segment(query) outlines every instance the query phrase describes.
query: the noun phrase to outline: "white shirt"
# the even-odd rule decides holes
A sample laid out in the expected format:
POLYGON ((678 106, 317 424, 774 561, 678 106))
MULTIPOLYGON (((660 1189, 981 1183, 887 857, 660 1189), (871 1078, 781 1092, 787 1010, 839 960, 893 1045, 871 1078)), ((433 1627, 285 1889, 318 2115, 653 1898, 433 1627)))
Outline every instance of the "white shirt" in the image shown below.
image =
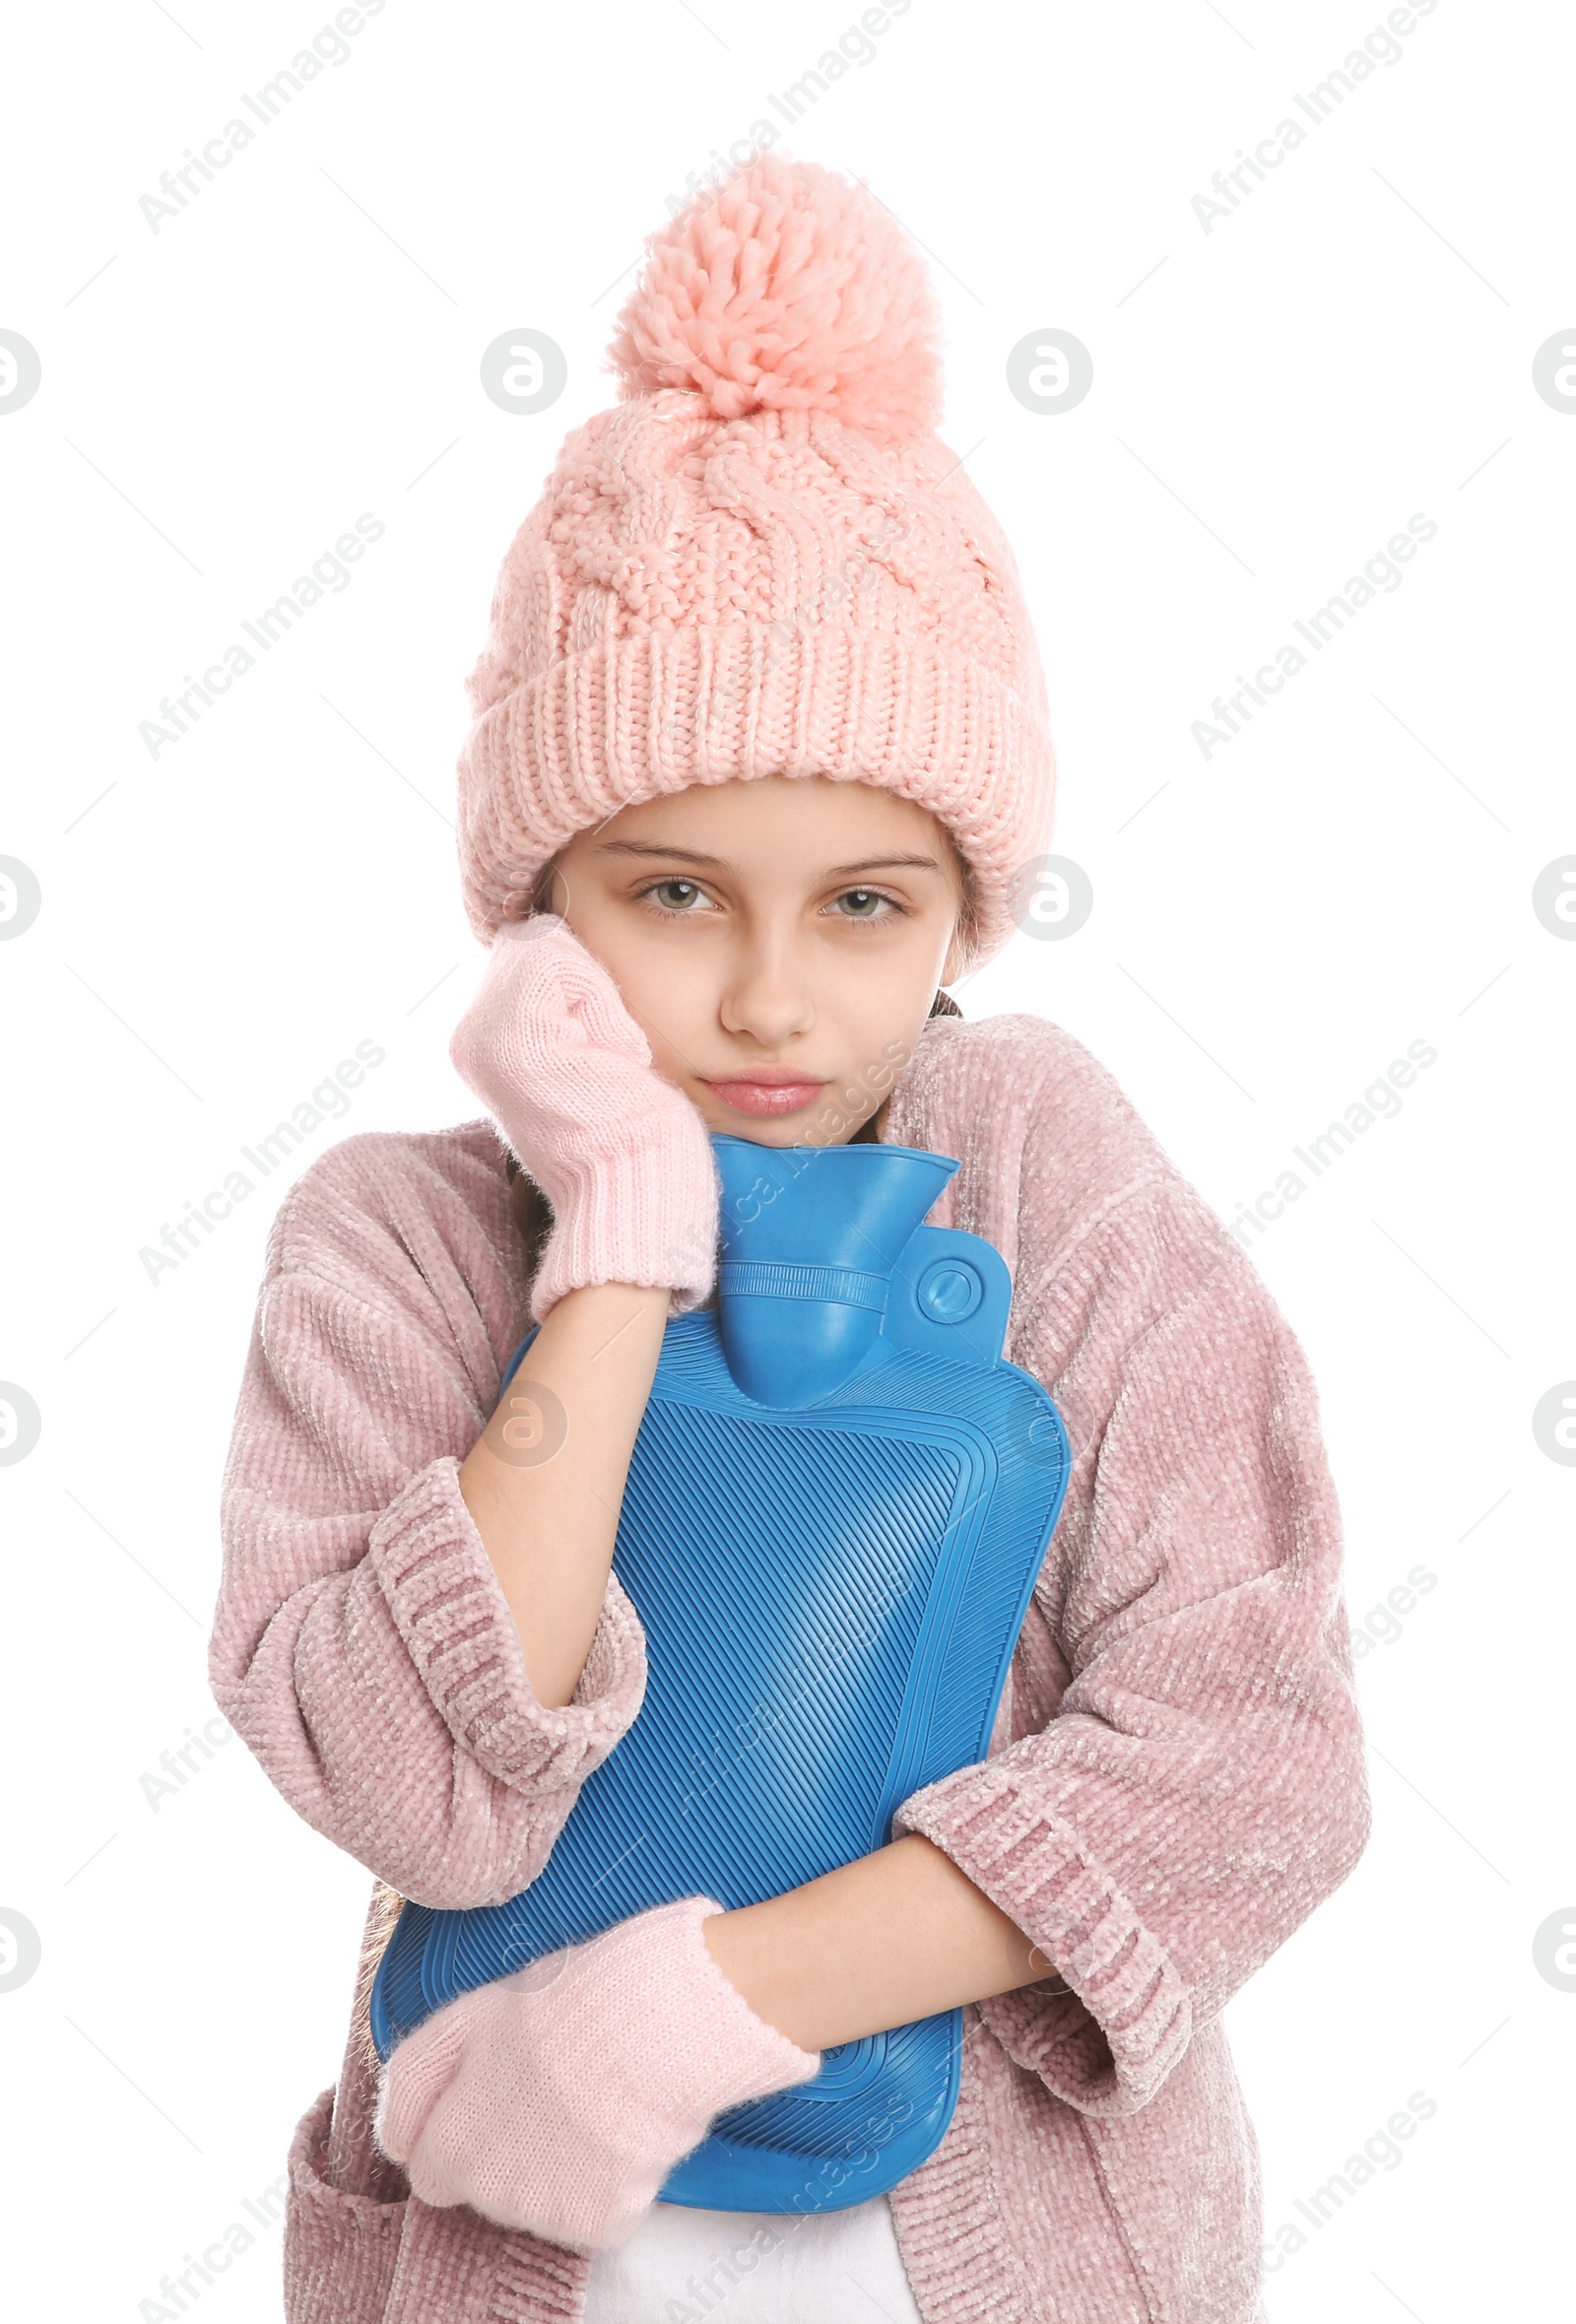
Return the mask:
POLYGON ((886 2196, 841 2211, 780 2215, 696 2209, 657 2202, 625 2245, 594 2256, 583 2324, 918 2324, 922 2323, 900 2257, 886 2196))

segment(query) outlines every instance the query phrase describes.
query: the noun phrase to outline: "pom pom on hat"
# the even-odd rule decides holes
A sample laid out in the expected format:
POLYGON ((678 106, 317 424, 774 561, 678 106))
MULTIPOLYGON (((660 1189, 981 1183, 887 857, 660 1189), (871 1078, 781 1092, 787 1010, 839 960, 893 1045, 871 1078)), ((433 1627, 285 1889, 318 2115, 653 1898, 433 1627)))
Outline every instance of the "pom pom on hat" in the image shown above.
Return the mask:
POLYGON ((893 441, 936 432, 942 391, 938 313, 921 257, 888 211, 863 187, 818 165, 767 152, 650 238, 642 278, 622 310, 610 355, 624 402, 666 387, 697 391, 716 418, 729 421, 756 409, 824 411, 876 440, 893 441))

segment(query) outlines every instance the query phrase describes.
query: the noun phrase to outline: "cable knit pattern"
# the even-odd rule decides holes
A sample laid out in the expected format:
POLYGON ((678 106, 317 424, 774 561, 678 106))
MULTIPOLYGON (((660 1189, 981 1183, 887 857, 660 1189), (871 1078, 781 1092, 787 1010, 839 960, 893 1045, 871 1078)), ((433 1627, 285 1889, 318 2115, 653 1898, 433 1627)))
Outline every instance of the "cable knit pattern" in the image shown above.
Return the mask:
MULTIPOLYGON (((1069 1495, 1016 1650, 1011 1700, 987 1760, 909 1799, 899 1822, 932 1837, 1041 1945, 1062 1973, 1054 1983, 969 2009, 959 2107, 941 2149, 890 2197, 903 2257, 926 2324, 1259 2324, 1258 2163, 1218 2013, 1352 1866, 1367 1834, 1368 1803, 1340 1577, 1340 1527, 1304 1357, 1245 1255, 1180 1177, 1102 1067, 1057 1027, 1013 1017, 929 1023, 893 1097, 890 1140, 959 1156, 963 1165, 931 1216, 988 1235, 1015 1273, 1009 1353, 1057 1395, 1075 1450, 1069 1495)), ((213 1661, 219 1698, 293 1806, 395 1888, 434 1904, 494 1901, 534 1877, 586 1772, 635 1716, 641 1674, 639 1624, 615 1583, 577 1701, 559 1713, 536 1706, 492 1571, 449 1481, 483 1421, 529 1305, 500 1149, 487 1124, 429 1136, 353 1138, 315 1162, 288 1200, 275 1232, 226 1487, 227 1558, 213 1661)), ((322 2099, 304 2121, 294 2158, 287 2302, 292 2324, 546 2324, 581 2314, 585 2256, 412 2197, 371 2137, 376 2084, 358 2015, 327 2129, 322 2099)))
POLYGON ((823 167, 770 152, 654 236, 613 351, 622 401, 567 435, 541 500, 511 544, 493 595, 490 639, 468 685, 476 722, 459 761, 459 837, 467 909, 480 937, 527 911, 538 873, 573 835, 629 805, 701 784, 776 774, 869 780, 914 801, 947 825, 973 876, 978 960, 1013 933, 1017 880, 1049 843, 1055 776, 1043 673, 1011 547, 956 456, 934 433, 940 402, 935 310, 920 255, 874 195, 823 167))

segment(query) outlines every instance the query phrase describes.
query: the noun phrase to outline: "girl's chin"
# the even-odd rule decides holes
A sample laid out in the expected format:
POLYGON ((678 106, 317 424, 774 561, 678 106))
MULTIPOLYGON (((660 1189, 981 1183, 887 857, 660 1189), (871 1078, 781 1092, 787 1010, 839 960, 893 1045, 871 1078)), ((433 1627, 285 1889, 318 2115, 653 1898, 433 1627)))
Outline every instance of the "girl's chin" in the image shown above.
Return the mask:
POLYGON ((726 1107, 715 1106, 705 1109, 703 1117, 708 1132, 735 1137, 750 1143, 786 1147, 825 1141, 812 1137, 814 1117, 808 1108, 790 1117, 765 1117, 747 1115, 726 1107))
POLYGON ((755 1144, 785 1147, 813 1143, 827 1143, 823 1135, 817 1135, 817 1102, 803 1103, 788 1114, 781 1111, 763 1114, 736 1107, 707 1093, 705 1101, 697 1106, 708 1132, 735 1137, 755 1144))

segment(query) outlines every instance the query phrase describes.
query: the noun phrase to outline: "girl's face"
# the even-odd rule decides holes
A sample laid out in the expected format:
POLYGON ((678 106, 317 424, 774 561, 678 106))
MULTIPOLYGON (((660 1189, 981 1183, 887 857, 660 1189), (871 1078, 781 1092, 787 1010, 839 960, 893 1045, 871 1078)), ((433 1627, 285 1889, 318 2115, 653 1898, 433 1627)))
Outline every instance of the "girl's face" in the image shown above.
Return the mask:
POLYGON ((549 901, 609 972, 650 1043, 656 1068, 693 1101, 708 1128, 771 1146, 843 1143, 878 1110, 906 1064, 938 989, 962 964, 957 923, 964 893, 956 857, 941 825, 914 804, 863 782, 776 775, 697 788, 625 810, 574 839, 558 856, 549 901))

